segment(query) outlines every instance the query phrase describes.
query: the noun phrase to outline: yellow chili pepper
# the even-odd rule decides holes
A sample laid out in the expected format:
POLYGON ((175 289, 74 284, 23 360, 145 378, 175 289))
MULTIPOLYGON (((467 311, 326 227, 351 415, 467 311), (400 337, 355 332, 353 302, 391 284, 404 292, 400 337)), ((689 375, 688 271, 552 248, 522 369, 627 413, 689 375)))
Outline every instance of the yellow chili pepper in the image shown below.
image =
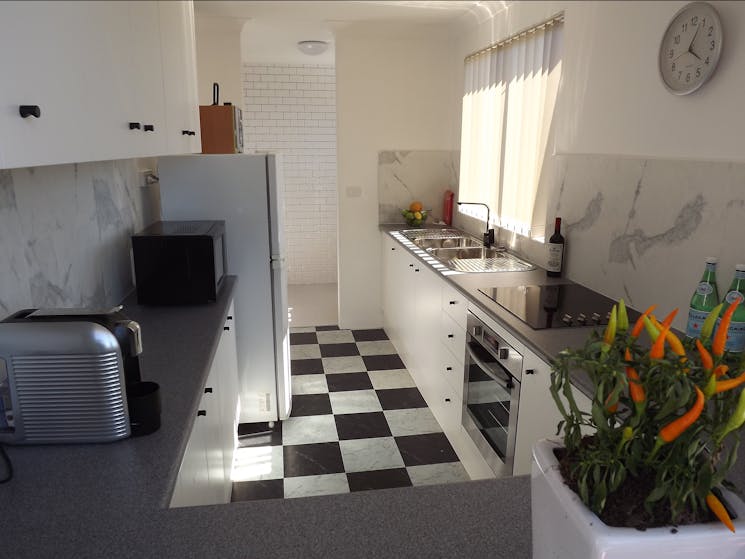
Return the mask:
POLYGON ((637 339, 641 331, 645 324, 644 319, 652 312, 653 312, 657 305, 652 305, 638 318, 632 330, 631 335, 632 338, 637 339))
MULTIPOLYGON (((679 338, 672 332, 671 333, 668 328, 666 335, 666 340, 669 345, 671 349, 675 354, 685 358, 686 354, 685 350, 679 338)), ((662 330, 663 326, 670 326, 669 323, 662 322, 664 323, 660 324, 653 316, 651 320, 658 330, 662 330)), ((677 314, 677 309, 673 312, 677 314)))
POLYGON ((705 320, 702 326, 699 337, 702 342, 706 342, 711 336, 714 326, 724 304, 725 303, 721 303, 715 307, 714 307, 705 320))
POLYGON ((617 308, 615 304, 611 311, 610 318, 603 337, 603 345, 601 349, 603 353, 607 352, 610 348, 614 340, 617 326, 617 308))
POLYGON ((627 311, 625 303, 623 299, 620 299, 618 303, 618 313, 617 328, 619 332, 626 332, 629 327, 629 323, 627 311))
POLYGON ((721 502, 713 493, 709 493, 704 500, 711 511, 731 532, 735 533, 735 527, 729 515, 721 502))

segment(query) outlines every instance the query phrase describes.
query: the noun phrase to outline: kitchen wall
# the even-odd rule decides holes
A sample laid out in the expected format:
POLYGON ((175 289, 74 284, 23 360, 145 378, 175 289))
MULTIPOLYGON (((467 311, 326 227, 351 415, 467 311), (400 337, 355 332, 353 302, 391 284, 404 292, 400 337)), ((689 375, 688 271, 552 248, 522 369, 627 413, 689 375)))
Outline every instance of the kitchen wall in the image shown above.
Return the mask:
POLYGON ((241 67, 241 33, 245 20, 240 19, 204 16, 196 16, 195 21, 195 31, 197 62, 198 92, 200 105, 211 105, 213 101, 212 83, 217 82, 220 86, 220 103, 229 102, 239 106, 242 100, 241 67))
MULTIPOLYGON (((657 73, 657 56, 660 38, 673 14, 687 2, 524 2, 505 5, 492 2, 493 12, 462 31, 454 51, 461 78, 464 55, 564 10, 566 15, 563 73, 554 119, 557 140, 547 157, 540 187, 548 208, 547 222, 556 215, 564 218, 567 242, 566 276, 613 297, 624 297, 639 309, 656 302, 663 309, 682 307, 674 326, 684 327, 688 301, 703 268, 704 257, 711 255, 720 257, 720 288, 726 288, 736 263, 745 260, 739 241, 745 234, 743 221, 745 182, 745 151, 742 147, 743 112, 741 107, 745 76, 734 67, 745 55, 745 4, 713 1, 724 23, 725 45, 720 65, 711 81, 695 94, 676 98, 665 90, 657 73)), ((501 232, 501 239, 542 264, 545 260, 541 243, 501 232)), ((459 215, 456 222, 477 233, 484 225, 459 215)), ((460 101, 457 97, 455 114, 460 114, 460 101)))
POLYGON ((380 151, 403 150, 453 150, 455 93, 462 85, 462 80, 457 87, 453 80, 458 71, 452 67, 450 27, 431 25, 403 25, 382 22, 351 24, 338 29, 336 36, 338 177, 339 193, 339 296, 340 300, 339 323, 343 328, 378 328, 382 323, 380 283, 380 235, 378 227, 378 155, 380 151))
POLYGON ((242 73, 243 87, 244 151, 274 151, 283 153, 285 188, 285 227, 287 243, 288 279, 290 284, 336 283, 337 279, 337 225, 335 71, 333 65, 317 64, 244 64, 242 73))
POLYGON ((0 312, 3 316, 27 307, 108 307, 119 303, 132 289, 129 236, 157 219, 159 214, 159 202, 155 189, 138 187, 138 169, 154 169, 153 160, 122 160, 79 164, 0 170, 0 261, 0 312))

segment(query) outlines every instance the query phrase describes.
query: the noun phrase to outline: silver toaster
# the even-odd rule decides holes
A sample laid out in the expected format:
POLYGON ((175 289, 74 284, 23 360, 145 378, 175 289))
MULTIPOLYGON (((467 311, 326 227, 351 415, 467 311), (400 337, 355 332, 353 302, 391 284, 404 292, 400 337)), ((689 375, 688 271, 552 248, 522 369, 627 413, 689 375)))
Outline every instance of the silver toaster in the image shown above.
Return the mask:
POLYGON ((124 365, 119 340, 109 328, 84 316, 70 316, 40 313, 31 309, 14 315, 0 323, 0 442, 18 444, 107 442, 129 437, 131 432, 127 401, 124 365))

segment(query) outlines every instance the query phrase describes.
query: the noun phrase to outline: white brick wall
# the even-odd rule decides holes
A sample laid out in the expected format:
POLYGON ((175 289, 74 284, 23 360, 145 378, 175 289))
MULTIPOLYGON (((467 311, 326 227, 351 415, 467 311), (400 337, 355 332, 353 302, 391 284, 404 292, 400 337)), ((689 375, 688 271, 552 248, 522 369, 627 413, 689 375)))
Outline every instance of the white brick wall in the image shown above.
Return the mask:
POLYGON ((243 123, 245 151, 262 150, 284 153, 288 280, 292 284, 333 283, 337 282, 337 221, 335 68, 327 65, 282 65, 244 64, 242 77, 244 101, 243 123))

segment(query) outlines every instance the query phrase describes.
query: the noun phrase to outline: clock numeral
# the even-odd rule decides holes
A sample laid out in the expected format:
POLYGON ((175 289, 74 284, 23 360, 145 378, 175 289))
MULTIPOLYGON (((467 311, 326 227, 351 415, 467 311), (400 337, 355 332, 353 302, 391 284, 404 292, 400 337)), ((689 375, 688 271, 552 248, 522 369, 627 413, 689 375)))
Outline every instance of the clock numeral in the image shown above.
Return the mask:
POLYGON ((671 60, 672 59, 674 55, 674 51, 672 48, 669 52, 668 56, 671 60))
POLYGON ((712 26, 711 25, 708 29, 708 33, 707 35, 708 37, 712 37, 713 35, 713 31, 714 27, 712 26))
POLYGON ((683 23, 681 26, 682 32, 686 32, 687 30, 688 25, 687 23, 683 23))
POLYGON ((698 78, 701 76, 701 67, 697 67, 695 74, 695 77, 698 78))
POLYGON ((715 48, 715 41, 712 40, 710 44, 710 50, 714 50, 715 48))
POLYGON ((671 71, 675 72, 674 71, 676 70, 676 64, 674 61, 671 66, 671 71))
POLYGON ((704 61, 704 62, 707 66, 710 62, 710 58, 711 57, 707 56, 704 61))
POLYGON ((680 80, 683 72, 681 71, 679 71, 678 74, 678 80, 680 80))
POLYGON ((676 35, 675 37, 674 35, 674 43, 675 45, 679 45, 680 43, 680 35, 676 35))
POLYGON ((690 82, 691 76, 691 74, 689 73, 686 74, 686 78, 685 80, 686 82, 690 82))
POLYGON ((698 25, 698 16, 693 16, 691 19, 691 24, 694 26, 698 25))

